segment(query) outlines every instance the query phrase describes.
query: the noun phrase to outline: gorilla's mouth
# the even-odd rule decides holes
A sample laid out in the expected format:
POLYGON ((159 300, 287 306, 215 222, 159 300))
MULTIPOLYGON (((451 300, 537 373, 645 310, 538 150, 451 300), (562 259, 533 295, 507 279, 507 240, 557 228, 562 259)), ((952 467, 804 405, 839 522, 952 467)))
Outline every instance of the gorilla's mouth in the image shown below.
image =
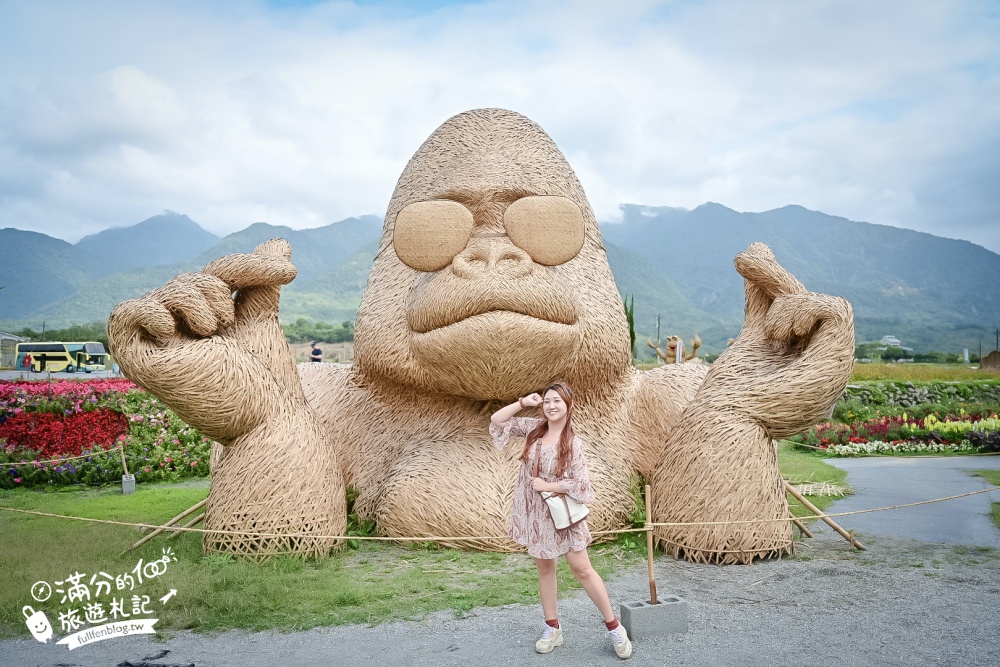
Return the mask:
POLYGON ((573 297, 550 283, 540 282, 532 286, 530 290, 493 288, 468 290, 463 294, 446 294, 445 290, 429 289, 414 289, 407 310, 407 320, 411 332, 421 334, 456 324, 477 316, 493 313, 501 316, 505 313, 531 318, 554 324, 575 325, 579 318, 579 308, 573 297))

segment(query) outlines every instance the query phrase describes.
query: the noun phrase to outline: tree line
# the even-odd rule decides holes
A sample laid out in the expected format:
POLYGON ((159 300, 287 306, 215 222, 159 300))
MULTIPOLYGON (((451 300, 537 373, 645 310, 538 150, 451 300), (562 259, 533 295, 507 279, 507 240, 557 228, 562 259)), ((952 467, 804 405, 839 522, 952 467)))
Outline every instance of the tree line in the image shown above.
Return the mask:
MULTIPOLYGON (((338 327, 322 321, 314 322, 306 318, 299 317, 293 323, 281 326, 289 343, 301 343, 313 341, 331 343, 350 342, 354 340, 354 322, 345 320, 338 327)), ((27 327, 9 333, 38 342, 51 341, 100 342, 108 348, 107 322, 103 321, 50 329, 43 325, 39 331, 27 327)))

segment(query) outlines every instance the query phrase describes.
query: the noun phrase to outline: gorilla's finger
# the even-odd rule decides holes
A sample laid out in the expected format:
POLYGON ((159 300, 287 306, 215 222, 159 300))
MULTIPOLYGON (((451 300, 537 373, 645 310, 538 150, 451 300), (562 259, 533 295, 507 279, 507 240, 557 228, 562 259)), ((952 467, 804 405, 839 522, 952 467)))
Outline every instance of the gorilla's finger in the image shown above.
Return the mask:
POLYGON ((736 257, 734 262, 739 273, 748 281, 758 287, 761 291, 772 299, 784 294, 789 294, 805 292, 805 288, 794 276, 778 263, 773 254, 767 246, 761 243, 754 243, 736 257))
POLYGON ((215 333, 219 327, 219 322, 213 309, 197 284, 205 282, 196 274, 181 274, 145 296, 160 302, 178 319, 184 322, 191 331, 197 335, 206 337, 215 333))
POLYGON ((271 239, 260 244, 253 250, 253 254, 270 256, 282 258, 289 261, 291 257, 291 244, 285 239, 275 238, 277 239, 271 239))
POLYGON ((218 277, 204 273, 193 273, 188 275, 191 282, 199 291, 216 319, 220 328, 231 326, 235 319, 232 295, 227 284, 218 277))
POLYGON ((267 287, 284 285, 292 281, 297 273, 295 266, 285 257, 253 253, 249 254, 242 253, 229 255, 213 261, 204 268, 203 272, 217 277, 226 283, 231 291, 255 287, 267 287))
POLYGON ((134 355, 138 350, 132 349, 142 345, 141 338, 147 337, 159 342, 165 341, 174 335, 176 327, 174 318, 163 304, 147 297, 121 302, 113 310, 108 321, 109 339, 112 345, 112 354, 117 358, 134 355))
POLYGON ((784 295, 776 298, 766 317, 764 324, 764 333, 766 337, 776 340, 789 341, 795 338, 803 338, 811 334, 821 321, 843 317, 841 304, 843 299, 822 294, 806 292, 807 293, 784 295))

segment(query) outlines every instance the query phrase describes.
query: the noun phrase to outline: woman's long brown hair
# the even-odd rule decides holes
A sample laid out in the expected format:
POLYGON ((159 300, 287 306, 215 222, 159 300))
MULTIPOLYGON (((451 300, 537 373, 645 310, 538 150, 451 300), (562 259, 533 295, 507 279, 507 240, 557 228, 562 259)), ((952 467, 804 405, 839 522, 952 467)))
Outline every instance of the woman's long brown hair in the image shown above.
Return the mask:
MULTIPOLYGON (((570 465, 572 461, 572 444, 575 433, 572 424, 573 402, 573 394, 570 388, 562 383, 555 383, 545 388, 542 393, 543 398, 550 391, 555 391, 562 399, 567 406, 566 421, 560 436, 557 452, 557 464, 556 475, 561 476, 570 465)), ((543 412, 543 418, 540 424, 527 435, 524 449, 520 458, 526 464, 529 460, 531 452, 537 440, 543 437, 548 431, 549 423, 543 412)))

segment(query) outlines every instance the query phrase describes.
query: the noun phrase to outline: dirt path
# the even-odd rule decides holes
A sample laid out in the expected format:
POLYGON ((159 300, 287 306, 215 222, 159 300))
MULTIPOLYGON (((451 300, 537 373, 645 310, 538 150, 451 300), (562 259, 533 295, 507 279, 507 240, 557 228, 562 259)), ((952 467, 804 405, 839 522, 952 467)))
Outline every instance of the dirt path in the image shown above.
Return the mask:
MULTIPOLYGON (((658 639, 636 638, 632 665, 682 664, 687 666, 750 665, 1000 665, 1000 629, 995 612, 1000 606, 1000 553, 992 549, 934 544, 862 533, 868 552, 851 552, 844 541, 827 530, 800 544, 795 558, 746 566, 719 567, 688 564, 661 557, 656 565, 660 594, 678 594, 689 602, 690 632, 658 639)), ((463 665, 562 665, 617 664, 593 606, 581 593, 559 603, 567 643, 546 657, 532 652, 541 619, 540 605, 476 609, 461 618, 443 612, 421 620, 369 626, 340 626, 288 634, 233 632, 207 636, 184 632, 160 643, 145 636, 108 640, 73 650, 28 639, 0 642, 0 665, 198 665, 463 665)), ((645 565, 620 572, 608 585, 615 604, 648 598, 645 565)))

